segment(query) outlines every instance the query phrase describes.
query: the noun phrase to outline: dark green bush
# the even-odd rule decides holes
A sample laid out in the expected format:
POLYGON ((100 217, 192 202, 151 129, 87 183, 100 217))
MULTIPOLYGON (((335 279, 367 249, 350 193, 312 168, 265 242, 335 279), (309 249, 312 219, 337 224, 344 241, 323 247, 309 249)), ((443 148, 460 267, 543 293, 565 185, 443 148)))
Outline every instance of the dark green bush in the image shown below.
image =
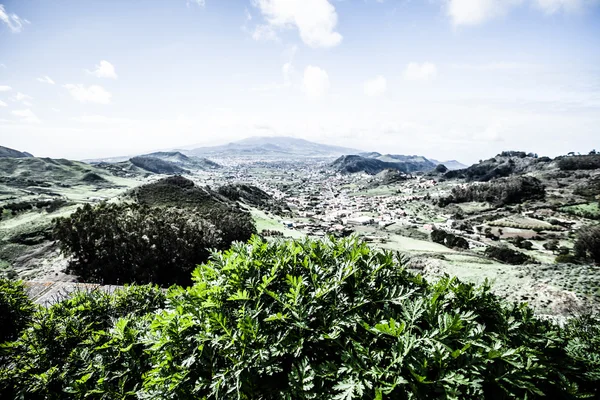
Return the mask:
POLYGON ((191 273, 197 265, 207 260, 211 249, 225 250, 234 241, 247 241, 256 230, 248 213, 233 213, 226 209, 220 208, 198 212, 192 209, 180 210, 172 208, 154 208, 132 204, 112 204, 104 203, 94 207, 87 204, 68 217, 56 220, 54 236, 60 243, 61 250, 72 258, 67 270, 86 281, 107 284, 141 283, 153 283, 165 286, 173 284, 191 284, 191 273))
POLYGON ((457 186, 453 188, 450 196, 440 198, 438 202, 440 206, 445 206, 452 203, 475 202, 487 202, 499 206, 522 203, 527 200, 540 200, 545 198, 545 188, 541 181, 536 178, 528 176, 520 176, 500 179, 491 182, 481 183, 472 183, 467 185, 457 186))
POLYGON ((16 339, 23 328, 28 325, 31 317, 35 310, 35 307, 28 297, 22 282, 0 278, 0 343, 7 341, 16 339))
POLYGON ((30 325, 19 340, 5 345, 11 358, 0 367, 0 393, 12 394, 6 398, 48 399, 98 398, 85 383, 93 376, 93 371, 106 364, 113 366, 105 373, 103 381, 99 383, 94 379, 94 387, 111 389, 106 391, 113 394, 102 398, 121 398, 113 393, 122 394, 140 387, 142 378, 140 367, 147 370, 150 366, 144 363, 143 344, 131 343, 132 335, 131 329, 137 329, 143 324, 146 331, 150 321, 145 316, 165 306, 166 296, 157 286, 132 286, 119 290, 112 295, 101 291, 79 292, 71 298, 34 314, 30 325), (130 320, 119 320, 123 316, 130 320))
POLYGON ((467 240, 459 236, 446 232, 442 230, 434 229, 431 233, 431 239, 433 242, 438 243, 450 248, 465 249, 469 249, 469 244, 467 240))
POLYGON ((558 167, 562 170, 570 171, 575 170, 589 170, 596 169, 600 168, 600 155, 592 154, 594 155, 588 155, 570 156, 562 157, 558 162, 558 167))
POLYGON ((533 243, 530 241, 526 240, 522 237, 521 236, 517 236, 517 237, 510 241, 517 247, 525 250, 529 250, 533 249, 533 243))
POLYGON ((490 246, 486 248, 484 253, 486 256, 508 264, 515 265, 519 265, 527 263, 531 261, 530 257, 525 254, 511 249, 507 247, 501 246, 490 246))
POLYGON ((596 263, 600 263, 600 226, 596 225, 591 226, 586 226, 579 229, 574 247, 575 256, 584 259, 591 259, 596 263))

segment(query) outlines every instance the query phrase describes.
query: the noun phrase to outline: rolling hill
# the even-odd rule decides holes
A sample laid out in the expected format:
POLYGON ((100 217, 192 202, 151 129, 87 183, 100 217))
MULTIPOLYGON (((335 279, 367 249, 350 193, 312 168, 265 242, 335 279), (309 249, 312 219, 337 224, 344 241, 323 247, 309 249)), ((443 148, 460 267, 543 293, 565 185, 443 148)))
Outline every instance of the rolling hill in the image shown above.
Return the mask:
POLYGON ((375 175, 385 170, 391 169, 406 173, 431 171, 436 166, 422 156, 420 161, 419 157, 407 156, 379 156, 376 158, 364 157, 357 155, 345 155, 335 160, 331 165, 333 169, 343 174, 352 173, 363 172, 371 175, 375 175))
POLYGON ((24 158, 33 157, 33 155, 27 152, 23 152, 6 147, 2 146, 0 146, 0 158, 24 158))

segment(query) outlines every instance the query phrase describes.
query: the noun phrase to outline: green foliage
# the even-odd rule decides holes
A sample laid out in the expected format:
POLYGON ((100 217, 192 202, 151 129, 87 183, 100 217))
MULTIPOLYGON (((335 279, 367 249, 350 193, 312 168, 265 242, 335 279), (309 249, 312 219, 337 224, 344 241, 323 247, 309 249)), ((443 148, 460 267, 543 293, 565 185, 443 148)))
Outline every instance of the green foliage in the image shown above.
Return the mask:
POLYGON ((600 322, 592 316, 572 321, 563 329, 549 321, 537 319, 526 305, 508 304, 491 293, 487 283, 482 286, 461 283, 455 278, 443 277, 435 284, 405 270, 397 254, 372 250, 356 238, 266 242, 255 236, 248 244, 237 243, 228 251, 214 253, 210 261, 195 270, 192 288, 172 287, 165 298, 157 288, 129 288, 115 295, 96 293, 82 294, 37 313, 31 325, 16 342, 9 343, 13 356, 0 373, 0 390, 10 398, 51 399, 424 399, 598 398, 600 383, 600 322))
POLYGON ((118 291, 113 296, 102 291, 79 292, 69 299, 35 313, 29 326, 18 340, 4 345, 4 349, 12 357, 0 367, 0 392, 13 394, 13 398, 41 399, 94 398, 120 398, 139 387, 142 369, 149 367, 144 362, 143 345, 139 344, 139 332, 147 330, 149 323, 148 314, 165 306, 165 294, 155 286, 131 286, 118 291), (98 378, 86 384, 92 376, 98 378))
POLYGON ((465 249, 469 249, 469 244, 467 240, 459 236, 446 232, 442 230, 434 229, 431 233, 431 239, 433 242, 438 243, 450 248, 465 249))
POLYGON ((15 339, 24 327, 28 324, 31 317, 35 310, 34 306, 28 297, 22 282, 0 278, 0 343, 15 339))
POLYGON ((516 236, 511 242, 517 247, 521 249, 528 250, 532 250, 533 248, 533 243, 530 241, 526 240, 521 236, 516 236))
POLYGON ((191 210, 182 211, 172 208, 152 208, 135 204, 113 204, 103 203, 95 207, 87 204, 68 217, 56 220, 54 237, 60 241, 61 250, 72 257, 68 270, 87 281, 108 284, 139 283, 155 283, 160 285, 189 284, 191 273, 197 265, 207 260, 211 249, 227 249, 235 240, 246 241, 256 231, 249 216, 232 213, 219 208, 202 212, 191 210))
POLYGON ((558 167, 562 170, 568 171, 577 170, 589 170, 596 169, 600 168, 600 155, 594 154, 589 155, 569 156, 561 158, 558 163, 558 167))
POLYGON ((509 248, 504 246, 490 246, 486 248, 484 253, 487 257, 492 258, 507 264, 516 265, 520 265, 525 264, 531 261, 530 257, 525 254, 509 248))
POLYGON ((545 188, 541 181, 536 178, 528 176, 520 176, 516 177, 506 178, 487 183, 474 183, 466 185, 454 187, 450 196, 439 199, 439 205, 444 206, 453 203, 474 202, 485 202, 500 206, 510 204, 517 204, 527 200, 540 200, 545 198, 545 188))
POLYGON ((597 263, 600 263, 600 226, 594 225, 596 226, 586 226, 581 228, 577 233, 577 238, 574 247, 575 256, 582 259, 590 259, 597 263))

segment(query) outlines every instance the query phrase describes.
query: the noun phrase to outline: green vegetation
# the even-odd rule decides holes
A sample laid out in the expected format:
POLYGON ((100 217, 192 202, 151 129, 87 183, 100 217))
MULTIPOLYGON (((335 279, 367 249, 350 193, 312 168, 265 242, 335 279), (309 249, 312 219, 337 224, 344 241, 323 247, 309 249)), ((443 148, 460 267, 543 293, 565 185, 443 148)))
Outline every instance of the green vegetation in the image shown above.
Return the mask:
POLYGON ((588 203, 569 206, 563 207, 559 210, 567 213, 581 217, 596 220, 600 220, 600 204, 597 202, 588 203))
POLYGON ((530 257, 525 254, 511 249, 505 246, 488 246, 485 251, 485 255, 490 258, 509 264, 514 265, 521 265, 532 261, 530 257))
POLYGON ((459 236, 446 232, 442 230, 434 229, 431 233, 431 239, 433 242, 438 243, 450 248, 463 249, 469 249, 469 244, 467 240, 459 236))
POLYGON ((574 252, 576 257, 591 260, 600 265, 600 226, 596 225, 592 226, 582 227, 577 234, 577 239, 574 246, 574 252))
POLYGON ((526 305, 508 304, 491 293, 487 284, 479 287, 444 277, 433 285, 404 269, 398 257, 388 252, 373 251, 355 238, 341 240, 266 242, 256 237, 247 244, 235 244, 230 251, 214 253, 210 261, 194 271, 194 285, 186 289, 174 287, 165 295, 155 287, 130 287, 111 295, 99 292, 81 293, 66 301, 34 313, 31 324, 16 341, 1 345, 8 357, 0 368, 0 391, 10 398, 52 399, 115 398, 285 399, 530 398, 594 398, 600 395, 600 319, 591 316, 571 320, 564 328, 536 317, 526 305))
POLYGON ((487 183, 470 184, 461 186, 454 187, 450 196, 438 199, 440 206, 445 206, 452 203, 475 202, 485 202, 499 206, 510 204, 517 204, 527 200, 542 200, 545 196, 545 187, 537 178, 526 176, 521 176, 502 179, 487 183))
POLYGON ((562 170, 568 171, 577 170, 585 170, 600 169, 600 154, 591 154, 589 155, 568 156, 561 158, 558 162, 558 167, 562 170))
MULTIPOLYGON (((23 328, 29 324, 31 316, 34 311, 34 307, 29 300, 21 282, 0 278, 0 343, 16 339, 23 328)), ((0 360, 2 355, 0 352, 0 360)))
POLYGON ((84 281, 108 284, 151 283, 168 286, 176 283, 184 285, 191 283, 190 276, 196 265, 206 261, 212 249, 226 250, 234 241, 247 241, 256 230, 249 214, 221 208, 199 211, 193 209, 179 210, 172 208, 156 208, 135 204, 115 204, 103 203, 95 207, 86 204, 68 217, 57 219, 53 235, 60 243, 61 250, 72 258, 67 271, 81 277, 84 281))

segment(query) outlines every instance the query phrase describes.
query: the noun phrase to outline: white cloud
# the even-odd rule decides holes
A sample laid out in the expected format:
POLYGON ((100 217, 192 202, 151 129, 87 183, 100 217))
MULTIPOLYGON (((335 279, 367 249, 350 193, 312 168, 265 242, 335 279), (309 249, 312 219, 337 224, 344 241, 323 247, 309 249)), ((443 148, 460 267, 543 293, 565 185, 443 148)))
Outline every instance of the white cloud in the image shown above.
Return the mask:
POLYGON ((303 85, 303 89, 307 96, 314 98, 320 97, 326 94, 330 88, 330 84, 329 77, 326 71, 318 67, 309 65, 306 68, 304 72, 303 85))
POLYGON ((311 47, 332 47, 338 45, 342 40, 342 35, 335 31, 337 23, 337 14, 334 6, 327 0, 253 0, 253 4, 258 7, 268 23, 271 27, 282 29, 292 27, 296 27, 304 43, 311 47))
POLYGON ((205 7, 206 1, 204 0, 187 0, 187 6, 189 7, 191 3, 195 4, 200 7, 205 7))
POLYGON ((60 109, 55 108, 51 108, 52 111, 56 112, 60 112, 60 109))
POLYGON ((82 84, 66 84, 64 86, 77 101, 84 103, 90 103, 109 104, 111 101, 112 94, 107 91, 102 87, 97 85, 92 85, 88 87, 82 84))
POLYGON ((12 87, 5 85, 0 85, 0 92, 4 92, 12 90, 12 87))
POLYGON ((23 103, 22 104, 28 107, 32 107, 34 105, 30 102, 25 100, 21 102, 23 103))
POLYGON ((5 64, 1 63, 0 62, 0 67, 4 68, 5 70, 7 67, 5 64))
POLYGON ((292 85, 292 76, 294 75, 295 71, 295 70, 291 62, 290 62, 283 64, 282 71, 284 82, 284 87, 288 87, 292 85))
POLYGON ((548 14, 552 14, 560 11, 571 12, 575 12, 580 10, 588 6, 600 3, 598 0, 534 0, 535 6, 536 6, 543 11, 548 14))
POLYGON ((20 18, 17 14, 8 14, 5 9, 4 5, 0 4, 0 21, 7 25, 10 30, 14 33, 21 32, 24 24, 29 24, 28 20, 20 18))
POLYGON ((447 12, 452 21, 455 26, 462 25, 477 25, 497 17, 505 15, 511 7, 522 2, 522 0, 449 0, 447 6, 447 12))
POLYGON ((364 93, 370 97, 374 97, 382 95, 386 92, 387 88, 387 83, 386 78, 380 75, 373 79, 369 80, 364 83, 364 93))
POLYGON ((14 115, 21 118, 21 122, 32 123, 39 123, 40 121, 38 117, 29 109, 24 109, 26 110, 15 110, 11 112, 14 115))
POLYGON ((86 71, 89 73, 94 75, 99 78, 104 78, 117 79, 118 77, 116 73, 113 65, 109 62, 105 60, 101 60, 99 65, 97 65, 95 71, 86 71))
POLYGON ((279 41, 279 38, 276 32, 271 25, 257 25, 252 35, 252 38, 257 41, 279 41))
POLYGON ((1 100, 0 101, 0 107, 6 107, 7 105, 7 103, 6 103, 1 100))
POLYGON ((74 121, 83 123, 100 124, 117 124, 132 123, 136 121, 125 118, 121 118, 109 117, 101 115, 84 115, 79 117, 71 118, 74 121))
POLYGON ((47 75, 41 78, 37 78, 38 81, 43 83, 47 83, 53 85, 56 83, 47 75))
POLYGON ((428 62, 421 64, 412 62, 408 64, 404 72, 404 79, 411 81, 426 81, 433 80, 437 75, 437 68, 435 64, 428 62))
POLYGON ((503 16, 509 13, 512 8, 523 5, 532 5, 547 14, 553 14, 561 11, 568 12, 575 12, 596 4, 600 4, 600 0, 446 0, 446 12, 455 26, 464 25, 478 25, 490 20, 503 16))
POLYGON ((19 101, 26 102, 27 100, 31 100, 34 98, 30 96, 22 93, 21 92, 17 92, 17 93, 15 96, 11 97, 11 100, 17 102, 21 102, 19 101))

